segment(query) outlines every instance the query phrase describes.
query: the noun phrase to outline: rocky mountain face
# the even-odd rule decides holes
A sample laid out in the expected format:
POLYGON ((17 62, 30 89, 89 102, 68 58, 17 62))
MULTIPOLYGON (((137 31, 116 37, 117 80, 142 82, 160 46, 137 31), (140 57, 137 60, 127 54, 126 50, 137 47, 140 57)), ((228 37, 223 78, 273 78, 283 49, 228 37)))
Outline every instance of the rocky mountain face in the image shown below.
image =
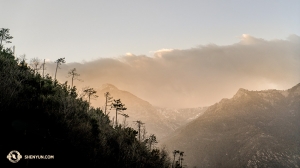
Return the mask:
POLYGON ((208 107, 189 108, 179 108, 181 109, 173 108, 166 108, 156 107, 158 113, 160 113, 163 117, 165 123, 174 131, 178 128, 181 127, 197 118, 202 115, 204 114, 208 107))
POLYGON ((245 89, 239 89, 237 93, 230 99, 223 99, 219 102, 209 107, 204 114, 186 125, 176 130, 174 133, 164 140, 163 144, 167 144, 169 151, 178 150, 185 152, 183 165, 190 167, 196 166, 199 167, 300 167, 300 83, 292 88, 284 91, 277 90, 249 91, 245 89))
MULTIPOLYGON (((96 107, 100 107, 104 109, 105 100, 104 93, 109 92, 113 99, 120 99, 127 109, 122 112, 130 116, 126 119, 126 125, 131 127, 137 129, 137 126, 135 121, 139 120, 143 122, 147 133, 146 135, 155 134, 159 142, 163 138, 167 136, 177 128, 191 121, 201 115, 207 108, 201 108, 179 109, 169 109, 165 108, 155 107, 148 102, 139 98, 131 93, 126 91, 120 90, 112 84, 106 84, 96 89, 98 98, 94 100, 91 100, 92 105, 96 107)), ((110 107, 107 107, 107 111, 111 119, 115 119, 116 113, 115 109, 110 109, 110 107)), ((118 115, 118 123, 124 124, 125 119, 122 115, 118 115)))

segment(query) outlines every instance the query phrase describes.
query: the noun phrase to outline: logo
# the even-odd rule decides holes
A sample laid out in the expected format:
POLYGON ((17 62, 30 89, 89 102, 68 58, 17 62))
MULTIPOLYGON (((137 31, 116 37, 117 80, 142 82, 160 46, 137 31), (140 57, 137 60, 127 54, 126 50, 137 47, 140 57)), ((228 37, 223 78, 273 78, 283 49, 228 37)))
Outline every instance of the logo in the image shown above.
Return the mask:
POLYGON ((13 163, 17 163, 22 157, 22 156, 18 151, 14 150, 12 151, 7 155, 7 159, 11 162, 13 163))

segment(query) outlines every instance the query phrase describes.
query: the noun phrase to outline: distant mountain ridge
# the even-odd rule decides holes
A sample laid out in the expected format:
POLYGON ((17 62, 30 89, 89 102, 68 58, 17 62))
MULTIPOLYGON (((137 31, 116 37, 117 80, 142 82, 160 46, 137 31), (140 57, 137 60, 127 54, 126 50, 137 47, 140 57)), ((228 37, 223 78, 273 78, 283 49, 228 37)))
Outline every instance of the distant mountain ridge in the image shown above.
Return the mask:
POLYGON ((162 115, 163 115, 165 119, 172 129, 174 132, 177 128, 181 127, 197 118, 205 113, 205 112, 208 107, 189 108, 178 108, 180 109, 174 108, 166 108, 156 107, 158 112, 162 115))
POLYGON ((300 84, 299 84, 287 90, 277 90, 249 91, 245 89, 239 89, 237 93, 230 99, 223 99, 219 102, 209 107, 203 115, 177 130, 163 142, 168 145, 169 150, 180 150, 185 151, 186 156, 184 161, 188 166, 207 167, 299 167, 300 163, 300 90, 300 84))
MULTIPOLYGON (((145 127, 148 134, 155 134, 159 140, 167 136, 171 133, 176 129, 190 121, 191 121, 204 112, 207 108, 201 108, 179 109, 170 109, 157 107, 153 106, 148 102, 138 97, 131 93, 126 91, 120 90, 115 86, 111 84, 105 84, 100 87, 96 88, 97 94, 99 97, 95 100, 91 100, 93 106, 104 108, 105 99, 104 94, 105 92, 109 92, 114 99, 120 99, 127 109, 123 112, 129 115, 129 118, 126 119, 128 126, 136 128, 135 121, 139 120, 143 122, 145 127)), ((110 117, 112 120, 115 116, 115 110, 108 107, 108 112, 110 113, 110 117)), ((119 123, 123 123, 124 117, 118 114, 118 119, 119 123)))

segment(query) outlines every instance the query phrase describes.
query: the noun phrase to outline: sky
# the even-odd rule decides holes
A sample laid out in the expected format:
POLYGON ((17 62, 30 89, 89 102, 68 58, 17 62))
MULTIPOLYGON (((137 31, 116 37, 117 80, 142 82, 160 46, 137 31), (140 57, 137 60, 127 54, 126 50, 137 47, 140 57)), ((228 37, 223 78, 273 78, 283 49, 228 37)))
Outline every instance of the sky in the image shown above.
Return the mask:
MULTIPOLYGON (((155 105, 173 107, 192 107, 210 105, 218 101, 222 98, 230 98, 240 87, 251 90, 272 89, 287 89, 300 82, 299 66, 300 4, 298 0, 280 1, 237 0, 219 1, 181 1, 177 0, 153 1, 137 1, 132 0, 124 1, 85 1, 67 0, 63 1, 17 0, 2 0, 0 14, 1 28, 10 28, 10 34, 14 37, 11 44, 5 44, 6 48, 15 45, 17 57, 25 53, 28 62, 33 58, 46 59, 49 63, 48 72, 53 75, 51 63, 59 58, 65 57, 67 63, 61 67, 60 72, 66 72, 75 66, 85 82, 78 85, 89 85, 95 87, 105 83, 111 83, 121 89, 129 91, 155 105)), ((65 76, 61 75, 58 79, 65 81, 65 76)))

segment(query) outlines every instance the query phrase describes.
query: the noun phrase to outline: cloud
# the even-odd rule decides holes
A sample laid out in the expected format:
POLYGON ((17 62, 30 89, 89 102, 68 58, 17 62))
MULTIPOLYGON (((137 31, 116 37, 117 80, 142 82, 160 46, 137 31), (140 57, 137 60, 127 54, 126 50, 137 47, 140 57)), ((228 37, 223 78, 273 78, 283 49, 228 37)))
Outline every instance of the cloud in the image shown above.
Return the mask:
POLYGON ((158 58, 162 57, 163 52, 164 53, 171 52, 175 49, 161 49, 153 52, 155 57, 160 57, 158 58))
POLYGON ((126 52, 126 56, 134 56, 134 54, 128 52, 127 54, 126 52))
MULTIPOLYGON (((120 89, 128 91, 143 99, 148 101, 154 105, 169 107, 195 107, 214 104, 223 98, 231 98, 239 88, 244 88, 250 90, 275 89, 287 89, 300 82, 300 37, 296 35, 291 35, 285 40, 266 40, 253 37, 249 35, 243 35, 240 42, 231 45, 221 46, 211 44, 183 50, 175 49, 165 49, 154 52, 154 56, 150 57, 145 55, 136 55, 129 53, 118 58, 104 58, 80 64, 74 63, 64 64, 58 71, 58 78, 61 82, 67 80, 67 71, 75 67, 85 82, 74 81, 79 88, 84 86, 99 87, 103 84, 110 83, 116 86, 120 89)), ((54 65, 49 65, 48 71, 54 71, 54 65)))
POLYGON ((241 38, 241 42, 240 43, 244 45, 249 45, 253 44, 257 45, 258 43, 262 43, 266 41, 262 39, 255 38, 247 34, 243 34, 241 38))

